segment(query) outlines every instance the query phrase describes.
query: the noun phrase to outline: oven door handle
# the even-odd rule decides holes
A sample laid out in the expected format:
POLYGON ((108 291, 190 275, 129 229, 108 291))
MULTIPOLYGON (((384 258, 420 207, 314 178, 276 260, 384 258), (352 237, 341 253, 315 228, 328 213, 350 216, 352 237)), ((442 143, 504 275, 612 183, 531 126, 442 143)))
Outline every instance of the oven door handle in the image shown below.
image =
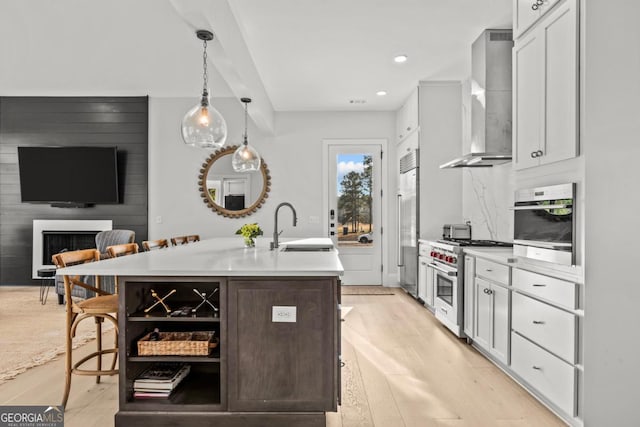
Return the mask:
POLYGON ((453 277, 457 276, 457 271, 449 271, 444 269, 440 267, 436 264, 434 263, 430 263, 429 266, 438 271, 447 275, 447 276, 451 276, 453 277))
POLYGON ((520 210, 540 210, 559 209, 572 208, 572 205, 562 204, 556 204, 552 205, 543 205, 521 206, 517 206, 511 207, 508 209, 517 211, 520 210))
POLYGON ((573 246, 571 243, 550 243, 537 241, 525 240, 514 240, 514 244, 524 245, 528 246, 539 247, 545 249, 560 250, 570 248, 573 246))

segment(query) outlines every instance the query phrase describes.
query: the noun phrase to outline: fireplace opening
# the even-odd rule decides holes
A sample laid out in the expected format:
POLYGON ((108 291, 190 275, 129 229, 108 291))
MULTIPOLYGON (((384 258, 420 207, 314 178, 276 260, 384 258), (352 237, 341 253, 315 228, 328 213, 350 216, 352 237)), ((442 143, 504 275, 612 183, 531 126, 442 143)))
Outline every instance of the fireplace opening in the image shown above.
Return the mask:
POLYGON ((47 230, 42 232, 43 237, 42 264, 47 265, 52 264, 52 256, 63 251, 70 251, 95 248, 95 237, 100 231, 53 231, 47 230))

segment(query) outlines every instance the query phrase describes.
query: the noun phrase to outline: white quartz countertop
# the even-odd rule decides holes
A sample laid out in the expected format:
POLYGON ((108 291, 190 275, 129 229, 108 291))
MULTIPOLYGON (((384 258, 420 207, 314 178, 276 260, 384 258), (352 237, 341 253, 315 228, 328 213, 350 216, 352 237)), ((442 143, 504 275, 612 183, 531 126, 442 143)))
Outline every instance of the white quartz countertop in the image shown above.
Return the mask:
POLYGON ((578 266, 567 266, 540 261, 514 256, 512 248, 465 247, 463 247, 464 252, 471 255, 487 259, 521 269, 577 283, 584 283, 583 269, 578 266))
MULTIPOLYGON (((269 250, 270 239, 258 238, 256 248, 245 248, 241 236, 232 238, 214 238, 179 246, 69 267, 58 270, 56 274, 128 276, 329 276, 342 275, 344 271, 336 250, 322 251, 285 252, 280 249, 269 250)), ((318 238, 304 242, 316 245, 330 244, 331 240, 327 238, 318 238)), ((286 246, 287 240, 283 239, 282 246, 286 246)))
POLYGON ((517 262, 517 257, 513 255, 513 251, 511 247, 464 247, 463 251, 468 254, 480 257, 501 263, 505 264, 509 264, 517 262))

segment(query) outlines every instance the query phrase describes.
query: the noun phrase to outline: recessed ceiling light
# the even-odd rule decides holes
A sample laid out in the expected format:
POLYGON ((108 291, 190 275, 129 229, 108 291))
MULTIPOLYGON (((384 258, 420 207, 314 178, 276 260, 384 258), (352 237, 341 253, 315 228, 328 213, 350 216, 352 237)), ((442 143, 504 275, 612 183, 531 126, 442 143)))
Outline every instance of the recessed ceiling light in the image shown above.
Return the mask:
POLYGON ((383 90, 376 92, 376 95, 379 96, 386 96, 387 94, 387 92, 383 90))
POLYGON ((408 57, 407 55, 399 55, 394 57, 394 62, 399 63, 403 63, 407 61, 408 57))

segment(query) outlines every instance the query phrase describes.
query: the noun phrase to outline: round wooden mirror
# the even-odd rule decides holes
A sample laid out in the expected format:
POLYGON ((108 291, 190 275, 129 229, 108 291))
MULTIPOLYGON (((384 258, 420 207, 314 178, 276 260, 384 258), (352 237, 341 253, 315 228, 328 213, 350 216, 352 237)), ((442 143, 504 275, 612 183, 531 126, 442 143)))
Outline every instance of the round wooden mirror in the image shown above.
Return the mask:
POLYGON ((247 216, 257 211, 263 204, 268 196, 271 186, 269 171, 263 157, 260 169, 254 172, 240 173, 233 170, 231 158, 238 146, 229 146, 213 153, 202 166, 199 177, 199 190, 206 204, 219 215, 235 218, 247 216))

